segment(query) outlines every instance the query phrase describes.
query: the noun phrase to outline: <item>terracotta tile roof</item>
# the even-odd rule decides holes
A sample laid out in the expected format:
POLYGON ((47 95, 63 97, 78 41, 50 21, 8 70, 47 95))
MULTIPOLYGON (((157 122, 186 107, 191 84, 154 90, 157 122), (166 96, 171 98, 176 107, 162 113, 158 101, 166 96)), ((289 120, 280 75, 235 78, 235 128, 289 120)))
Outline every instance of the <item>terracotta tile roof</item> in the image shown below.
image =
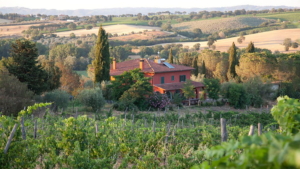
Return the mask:
MULTIPOLYGON (((155 73, 170 72, 185 71, 189 70, 193 70, 194 68, 181 65, 171 64, 174 68, 170 68, 165 65, 162 63, 156 63, 152 60, 144 59, 144 68, 142 71, 146 73, 155 73)), ((116 63, 116 70, 112 70, 112 66, 113 67, 111 64, 110 75, 112 76, 119 75, 123 73, 124 71, 128 71, 137 68, 139 68, 139 65, 140 59, 133 59, 135 60, 130 60, 118 63, 116 63)))
MULTIPOLYGON (((172 90, 176 90, 181 89, 183 88, 183 84, 186 82, 179 82, 175 83, 171 83, 159 84, 152 85, 155 87, 157 87, 163 89, 167 91, 172 90)), ((204 84, 200 82, 196 82, 192 81, 192 84, 196 87, 194 88, 200 87, 204 87, 204 84)))

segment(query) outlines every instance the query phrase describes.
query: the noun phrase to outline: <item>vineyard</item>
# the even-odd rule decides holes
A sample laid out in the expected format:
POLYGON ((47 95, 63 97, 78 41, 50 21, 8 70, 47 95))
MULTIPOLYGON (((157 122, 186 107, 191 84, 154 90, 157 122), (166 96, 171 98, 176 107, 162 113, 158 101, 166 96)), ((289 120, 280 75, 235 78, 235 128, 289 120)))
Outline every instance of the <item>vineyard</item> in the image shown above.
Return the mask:
POLYGON ((190 113, 155 112, 146 114, 125 112, 117 117, 111 116, 110 112, 99 114, 92 118, 85 115, 68 117, 64 114, 56 115, 47 110, 43 118, 37 118, 31 115, 35 110, 50 104, 37 104, 21 111, 17 119, 4 116, 0 116, 0 132, 2 136, 0 140, 0 165, 4 168, 121 168, 212 168, 280 168, 284 166, 299 166, 299 133, 299 121, 292 119, 293 115, 299 115, 299 111, 295 108, 290 112, 291 107, 300 103, 289 98, 289 103, 279 103, 272 111, 274 119, 270 113, 263 113, 212 112, 204 113, 200 112, 190 113), (228 142, 221 143, 221 136, 220 119, 227 121, 225 132, 228 142), (249 132, 249 126, 259 124, 263 125, 262 136, 249 132), (286 114, 278 112, 286 110, 286 114), (289 124, 293 124, 291 129, 289 124), (275 134, 279 132, 283 135, 275 134), (289 120, 287 124, 285 120, 289 120), (281 127, 280 131, 278 123, 281 127))

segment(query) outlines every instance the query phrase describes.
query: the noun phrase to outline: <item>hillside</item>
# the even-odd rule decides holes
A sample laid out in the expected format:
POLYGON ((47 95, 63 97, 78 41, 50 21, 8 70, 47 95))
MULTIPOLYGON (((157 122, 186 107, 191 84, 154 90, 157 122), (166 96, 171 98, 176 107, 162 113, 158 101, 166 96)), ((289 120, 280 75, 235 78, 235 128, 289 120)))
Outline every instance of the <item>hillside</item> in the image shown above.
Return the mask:
POLYGON ((203 20, 186 22, 175 24, 172 25, 172 27, 182 31, 191 31, 196 28, 201 28, 202 32, 208 34, 221 31, 224 30, 237 29, 247 27, 258 26, 262 23, 268 21, 268 19, 257 17, 233 17, 229 18, 209 19, 203 20))
MULTIPOLYGON (((278 30, 260 33, 245 36, 245 41, 241 44, 237 43, 237 38, 239 37, 236 37, 225 39, 218 40, 215 44, 216 46, 216 50, 224 52, 228 52, 227 51, 233 42, 235 42, 236 46, 240 48, 243 48, 248 47, 247 46, 250 41, 254 42, 255 47, 268 49, 274 52, 274 51, 278 50, 279 52, 283 52, 285 53, 283 44, 281 45, 284 39, 287 38, 291 38, 293 42, 294 41, 297 40, 300 36, 300 29, 285 29, 283 30, 278 30)), ((201 45, 201 49, 207 48, 207 41, 203 41, 205 42, 178 42, 179 44, 183 44, 183 46, 189 46, 191 49, 195 43, 200 43, 201 45)), ((299 51, 299 47, 298 49, 294 49, 290 48, 291 49, 287 52, 292 52, 299 51)), ((164 45, 166 44, 161 44, 164 45)))
MULTIPOLYGON (((154 29, 155 30, 157 31, 161 29, 158 27, 143 26, 127 25, 111 25, 109 26, 103 26, 107 33, 116 34, 120 35, 124 33, 124 34, 128 34, 132 32, 133 31, 136 33, 140 31, 149 30, 149 31, 154 29)), ((74 33, 77 36, 79 36, 83 34, 91 34, 93 33, 98 34, 98 31, 99 27, 94 27, 93 29, 89 30, 82 29, 80 30, 68 31, 57 33, 56 32, 57 36, 66 36, 66 37, 70 35, 70 33, 74 33)))
POLYGON ((224 7, 202 8, 160 8, 150 7, 144 8, 146 7, 134 8, 127 7, 121 8, 115 8, 85 9, 67 10, 45 9, 33 9, 21 7, 0 7, 0 12, 5 13, 9 13, 30 14, 37 14, 56 15, 64 14, 74 16, 79 16, 100 15, 112 15, 131 14, 135 14, 139 13, 146 14, 150 12, 168 11, 172 12, 179 11, 186 11, 187 13, 191 12, 196 11, 196 12, 205 10, 208 11, 231 11, 243 9, 248 10, 260 10, 269 9, 276 8, 274 9, 283 8, 294 8, 296 7, 284 6, 261 6, 245 5, 242 5, 238 6, 224 7))

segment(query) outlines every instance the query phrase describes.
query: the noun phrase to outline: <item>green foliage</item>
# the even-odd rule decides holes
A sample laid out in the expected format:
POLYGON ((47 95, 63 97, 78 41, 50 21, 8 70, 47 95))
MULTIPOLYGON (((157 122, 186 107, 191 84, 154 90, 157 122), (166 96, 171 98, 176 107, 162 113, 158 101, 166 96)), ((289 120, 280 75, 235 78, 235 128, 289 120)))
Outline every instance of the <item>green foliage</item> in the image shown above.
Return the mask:
POLYGON ((100 87, 102 91, 103 96, 106 100, 110 100, 114 99, 112 97, 112 89, 108 87, 111 83, 107 81, 102 81, 100 85, 100 87))
POLYGON ((78 58, 79 58, 80 55, 79 50, 74 44, 67 43, 69 44, 62 44, 54 46, 49 52, 49 60, 53 60, 57 62, 63 62, 68 56, 72 56, 78 58))
POLYGON ((183 106, 182 101, 183 103, 184 99, 181 94, 182 93, 174 93, 172 98, 171 103, 176 105, 177 106, 182 107, 183 106))
POLYGON ((105 104, 105 99, 103 98, 102 91, 100 88, 97 87, 93 89, 84 89, 80 91, 76 98, 84 105, 87 107, 91 107, 93 111, 99 111, 102 109, 105 104))
POLYGON ((120 103, 116 104, 115 107, 119 109, 121 106, 121 108, 125 107, 125 108, 129 106, 134 107, 133 105, 137 106, 140 109, 147 109, 148 105, 146 101, 147 96, 151 95, 153 91, 153 89, 149 81, 149 78, 145 77, 144 78, 144 73, 139 70, 141 69, 135 69, 130 71, 126 71, 122 74, 118 76, 114 76, 115 80, 111 81, 111 85, 107 87, 112 89, 112 96, 114 100, 118 100, 120 103))
POLYGON ((163 24, 162 24, 161 28, 166 31, 171 31, 172 27, 170 23, 165 23, 163 24))
POLYGON ((299 168, 300 166, 299 158, 300 148, 299 144, 300 142, 300 121, 299 100, 290 98, 286 96, 277 98, 278 103, 271 111, 274 118, 280 126, 281 135, 274 133, 266 133, 261 136, 256 135, 252 136, 241 137, 240 141, 231 140, 228 142, 224 142, 220 145, 207 149, 204 151, 198 151, 206 160, 199 165, 195 165, 192 169, 205 168, 277 168, 299 168))
POLYGON ((2 39, 4 40, 0 40, 0 59, 9 57, 10 55, 11 45, 13 44, 15 40, 13 39, 2 39))
POLYGON ((37 59, 38 55, 37 50, 35 43, 28 40, 22 39, 18 39, 20 40, 16 40, 16 42, 12 44, 12 49, 11 53, 12 61, 10 62, 6 61, 4 62, 4 66, 6 67, 10 74, 12 74, 18 78, 20 82, 24 82, 28 84, 28 89, 32 90, 35 94, 40 94, 45 91, 49 90, 48 77, 49 79, 48 74, 45 70, 43 70, 41 65, 38 65, 37 59))
POLYGON ((267 99, 272 99, 271 96, 275 94, 275 91, 272 90, 272 85, 269 83, 264 83, 259 77, 256 77, 249 79, 247 82, 243 83, 243 85, 246 91, 249 98, 249 103, 250 105, 258 108, 259 107, 263 105, 264 105, 264 100, 267 99))
POLYGON ((300 104, 298 99, 294 99, 287 97, 289 96, 285 96, 283 97, 279 97, 277 100, 277 105, 272 108, 271 112, 274 118, 278 123, 281 127, 281 130, 283 134, 288 135, 294 135, 300 132, 300 110, 299 108, 300 104))
POLYGON ((135 99, 130 99, 128 100, 124 99, 124 100, 116 102, 113 106, 113 108, 119 111, 130 111, 135 112, 139 111, 139 109, 134 103, 135 99))
POLYGON ((32 98, 33 98, 34 93, 28 89, 26 84, 21 82, 14 76, 5 71, 0 69, 0 113, 1 111, 3 115, 11 116, 17 116, 17 113, 25 107, 30 105, 33 104, 32 98))
POLYGON ((219 94, 221 86, 220 81, 217 79, 207 79, 205 78, 203 82, 204 82, 205 86, 205 90, 207 91, 209 98, 216 100, 219 98, 219 94))
POLYGON ((19 118, 26 115, 30 115, 36 110, 39 108, 45 107, 50 105, 53 103, 37 103, 31 106, 28 106, 27 109, 21 110, 18 114, 18 118, 19 118))
POLYGON ((68 28, 71 30, 76 30, 76 24, 72 22, 68 25, 68 28))
POLYGON ((49 91, 59 88, 61 84, 60 79, 62 75, 62 73, 57 66, 55 66, 54 62, 50 61, 46 61, 42 63, 42 65, 44 69, 48 74, 48 89, 49 91))
POLYGON ((193 85, 191 80, 187 80, 183 85, 183 88, 181 89, 184 95, 189 101, 189 106, 190 104, 190 98, 196 97, 195 96, 195 94, 194 87, 195 89, 194 85, 193 85))
MULTIPOLYGON (((38 104, 28 108, 28 113, 21 114, 23 115, 27 135, 26 140, 22 140, 21 130, 18 128, 11 145, 7 154, 0 153, 0 165, 4 168, 35 168, 39 166, 43 168, 127 168, 131 166, 135 166, 139 168, 189 168, 198 163, 202 163, 206 161, 212 161, 211 166, 216 161, 223 157, 221 152, 210 146, 217 146, 220 142, 220 135, 219 118, 234 119, 235 115, 240 114, 235 124, 234 120, 228 120, 228 138, 232 139, 232 142, 238 142, 238 137, 247 135, 249 123, 257 123, 257 119, 261 119, 267 115, 270 120, 270 114, 249 113, 224 112, 194 113, 190 114, 185 112, 179 114, 175 113, 164 113, 164 115, 156 116, 150 113, 124 114, 120 118, 116 117, 111 117, 103 119, 105 115, 99 120, 83 116, 65 118, 47 113, 43 118, 36 118, 32 119, 29 112, 38 109, 38 104), (33 139, 34 124, 37 120, 37 137, 33 139), (219 155, 211 158, 206 152, 219 155), (95 132, 96 125, 98 130, 95 132), (211 149, 214 153, 210 152, 211 149)), ((10 117, 0 116, 0 121, 1 125, 0 132, 2 139, 0 139, 0 150, 3 151, 9 135, 12 129, 14 124, 20 122, 20 116, 17 121, 10 117)), ((233 151, 236 155, 223 158, 231 158, 226 163, 233 162, 240 154, 247 153, 239 149, 243 149, 247 150, 250 146, 255 147, 269 145, 273 145, 269 142, 260 144, 252 143, 247 139, 243 139, 241 146, 236 149, 228 147, 232 144, 226 144, 226 150, 233 151)), ((278 137, 268 137, 263 139, 264 141, 274 139, 279 140, 278 137)), ((259 156, 251 151, 252 157, 259 156)), ((276 143, 273 147, 278 147, 276 143)), ((132 108, 126 111, 132 111, 132 108)))
POLYGON ((284 82, 280 83, 280 87, 278 91, 278 96, 283 96, 287 95, 289 97, 299 99, 300 97, 300 88, 299 83, 300 79, 297 77, 296 77, 290 82, 284 82))
POLYGON ((249 96, 244 87, 242 84, 240 84, 225 82, 227 83, 223 83, 221 87, 221 94, 224 96, 222 97, 228 99, 230 105, 234 107, 235 108, 240 108, 238 109, 245 108, 247 104, 248 106, 249 104, 249 96))
POLYGON ((66 92, 67 91, 56 89, 58 90, 54 90, 50 92, 45 93, 43 97, 43 102, 53 102, 52 107, 57 107, 65 109, 67 108, 69 103, 70 97, 71 95, 66 92))
POLYGON ((117 46, 110 49, 110 57, 115 58, 117 59, 115 60, 125 61, 128 57, 128 56, 132 54, 131 50, 132 48, 132 47, 128 45, 123 45, 125 46, 117 46))
POLYGON ((294 137, 285 137, 281 135, 268 133, 260 137, 258 136, 248 136, 244 137, 239 141, 233 141, 225 142, 220 145, 208 149, 202 153, 200 152, 203 156, 207 160, 200 165, 192 167, 192 169, 215 168, 239 168, 243 169, 250 168, 273 168, 277 169, 284 168, 297 168, 300 166, 298 154, 300 150, 298 145, 300 141, 300 136, 298 135, 294 137), (208 162, 212 160, 211 164, 208 162))
POLYGON ((93 61, 94 73, 94 83, 101 83, 102 81, 106 81, 110 80, 109 72, 110 68, 110 58, 109 49, 108 36, 104 29, 103 29, 101 25, 98 32, 98 36, 96 44, 95 53, 95 60, 93 61))
MULTIPOLYGON (((130 88, 123 93, 119 100, 120 101, 122 102, 130 100, 138 107, 141 109, 145 109, 148 107, 147 98, 148 96, 152 94, 153 90, 153 88, 150 83, 149 80, 149 78, 144 77, 140 77, 135 83, 130 86, 130 88)), ((135 76, 134 78, 136 78, 135 76)))

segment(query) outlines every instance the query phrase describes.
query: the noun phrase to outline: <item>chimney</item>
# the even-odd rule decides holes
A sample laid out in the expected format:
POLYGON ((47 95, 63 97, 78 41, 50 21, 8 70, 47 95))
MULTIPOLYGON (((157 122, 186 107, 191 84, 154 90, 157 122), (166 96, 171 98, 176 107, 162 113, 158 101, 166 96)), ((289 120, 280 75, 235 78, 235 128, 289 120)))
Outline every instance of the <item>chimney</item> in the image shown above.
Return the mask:
POLYGON ((117 69, 116 68, 116 59, 114 57, 113 62, 113 70, 117 69))
POLYGON ((139 67, 142 71, 144 68, 144 60, 142 59, 140 59, 139 66, 139 67))
POLYGON ((161 63, 161 59, 157 56, 156 55, 154 62, 160 64, 161 63))

